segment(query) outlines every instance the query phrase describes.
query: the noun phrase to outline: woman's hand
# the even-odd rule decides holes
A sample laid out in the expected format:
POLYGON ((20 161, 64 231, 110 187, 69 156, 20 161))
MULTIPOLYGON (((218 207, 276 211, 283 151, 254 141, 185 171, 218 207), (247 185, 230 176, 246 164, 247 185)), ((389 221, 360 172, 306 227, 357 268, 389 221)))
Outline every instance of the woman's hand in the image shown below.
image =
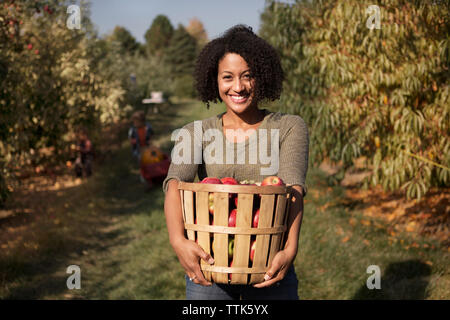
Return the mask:
POLYGON ((206 286, 210 286, 213 284, 211 282, 207 281, 204 277, 200 267, 200 259, 202 259, 206 262, 210 264, 214 264, 214 259, 201 248, 198 244, 193 241, 184 238, 173 244, 173 247, 178 257, 178 258, 188 277, 191 278, 194 283, 200 284, 206 286))
POLYGON ((295 257, 295 254, 291 254, 286 250, 280 250, 275 256, 268 271, 266 273, 264 277, 264 281, 260 283, 254 285, 255 288, 259 288, 268 287, 282 280, 285 276, 295 257))

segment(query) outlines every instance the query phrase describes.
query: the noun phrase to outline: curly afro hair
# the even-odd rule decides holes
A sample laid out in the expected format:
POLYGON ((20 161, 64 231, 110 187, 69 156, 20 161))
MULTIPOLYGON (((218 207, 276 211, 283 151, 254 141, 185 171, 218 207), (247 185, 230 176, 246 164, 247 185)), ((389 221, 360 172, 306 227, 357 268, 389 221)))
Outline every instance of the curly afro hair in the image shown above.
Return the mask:
POLYGON ((194 76, 196 88, 199 94, 199 98, 209 106, 209 102, 217 103, 218 101, 223 102, 219 95, 217 77, 219 61, 228 53, 235 53, 240 55, 246 61, 249 66, 252 76, 255 80, 254 97, 257 102, 266 99, 272 101, 280 98, 284 76, 279 57, 275 49, 267 42, 253 33, 252 28, 244 25, 236 25, 225 32, 222 36, 211 41, 204 47, 197 58, 194 76))

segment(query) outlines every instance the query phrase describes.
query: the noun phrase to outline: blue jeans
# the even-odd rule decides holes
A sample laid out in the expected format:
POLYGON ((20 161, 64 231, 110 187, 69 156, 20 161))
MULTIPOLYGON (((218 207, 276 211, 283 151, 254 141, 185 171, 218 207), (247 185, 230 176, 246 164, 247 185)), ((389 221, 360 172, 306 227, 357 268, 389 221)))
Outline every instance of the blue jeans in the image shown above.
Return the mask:
POLYGON ((240 285, 218 284, 215 283, 211 286, 205 286, 192 282, 185 274, 186 284, 186 300, 259 300, 298 300, 298 282, 293 264, 291 265, 284 279, 269 287, 261 288, 255 288, 251 285, 240 285))

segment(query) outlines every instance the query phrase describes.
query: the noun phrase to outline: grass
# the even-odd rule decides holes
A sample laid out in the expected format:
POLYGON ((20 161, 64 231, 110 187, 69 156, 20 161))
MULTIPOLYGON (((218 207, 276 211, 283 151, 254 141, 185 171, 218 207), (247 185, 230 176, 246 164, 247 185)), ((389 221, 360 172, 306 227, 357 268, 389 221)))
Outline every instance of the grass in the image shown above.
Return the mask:
MULTIPOLYGON (((185 299, 184 272, 169 244, 163 209, 164 195, 160 187, 147 192, 139 181, 136 168, 123 131, 123 143, 85 183, 75 187, 34 195, 42 198, 35 206, 44 206, 45 210, 26 222, 16 224, 10 239, 0 244, 0 299, 185 299), (67 290, 67 267, 73 264, 81 267, 81 290, 67 290)), ((327 185, 324 173, 310 166, 308 177, 309 193, 305 199, 304 219, 300 237, 299 251, 295 263, 299 285, 300 299, 449 299, 448 252, 431 240, 408 233, 391 237, 382 221, 367 218, 358 210, 337 204, 344 195, 343 187, 327 185), (381 290, 368 290, 365 284, 369 275, 366 271, 369 265, 378 265, 381 270, 381 290)), ((155 141, 166 151, 171 150, 170 132, 191 121, 208 117, 224 110, 222 105, 212 106, 209 111, 198 103, 189 101, 171 106, 157 114, 149 115, 157 134, 155 141)), ((9 224, 0 222, 1 233, 9 232, 9 224)))

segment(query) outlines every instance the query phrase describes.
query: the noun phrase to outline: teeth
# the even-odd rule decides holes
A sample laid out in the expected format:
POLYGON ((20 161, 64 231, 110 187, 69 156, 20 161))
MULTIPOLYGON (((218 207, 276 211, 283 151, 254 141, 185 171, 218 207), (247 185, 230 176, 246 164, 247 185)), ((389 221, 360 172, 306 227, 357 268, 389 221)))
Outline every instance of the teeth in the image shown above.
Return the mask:
POLYGON ((242 100, 246 98, 242 96, 241 96, 232 96, 232 99, 237 100, 242 100))

